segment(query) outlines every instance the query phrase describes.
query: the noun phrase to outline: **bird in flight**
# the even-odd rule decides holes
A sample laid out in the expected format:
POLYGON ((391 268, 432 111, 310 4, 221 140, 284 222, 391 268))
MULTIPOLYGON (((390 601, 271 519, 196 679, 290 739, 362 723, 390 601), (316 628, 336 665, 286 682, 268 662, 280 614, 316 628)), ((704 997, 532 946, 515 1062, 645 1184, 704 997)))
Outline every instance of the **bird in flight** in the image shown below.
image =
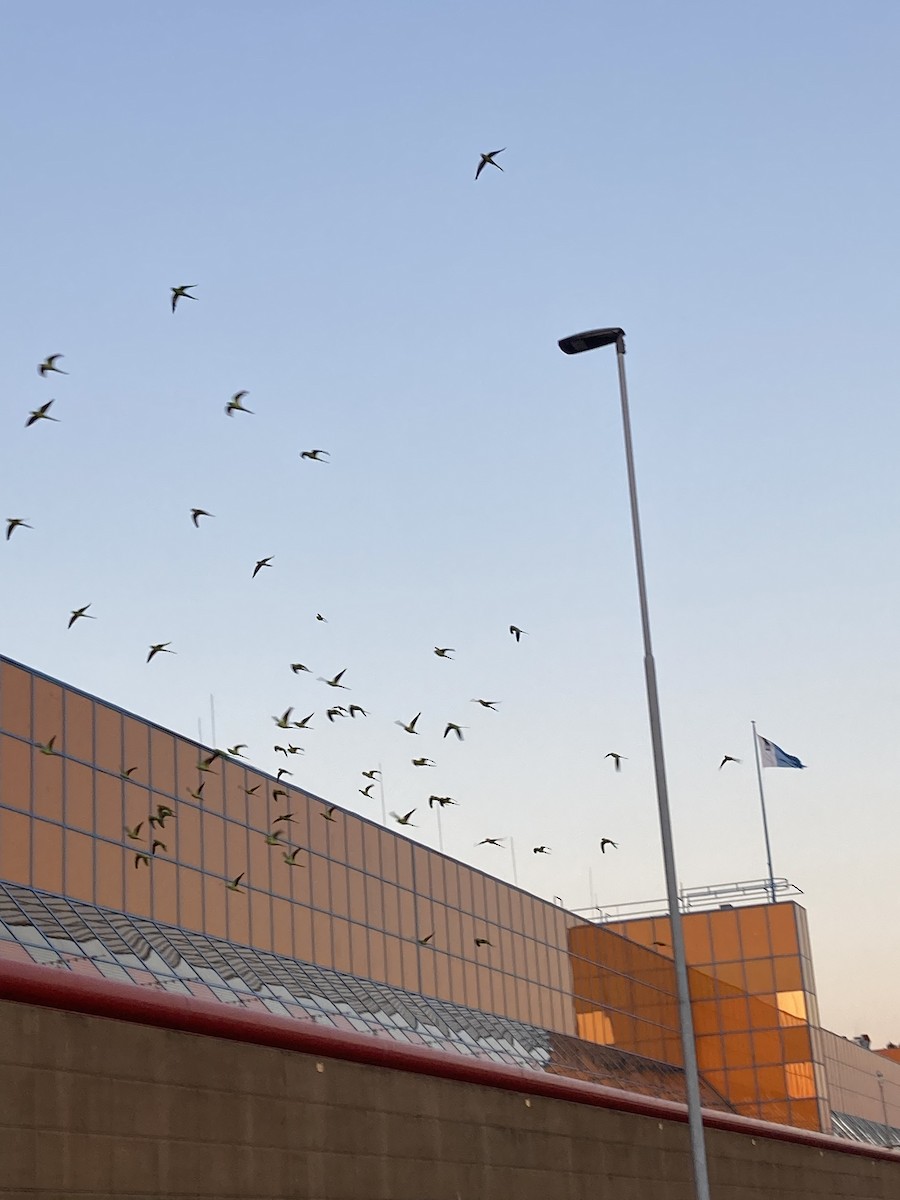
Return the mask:
POLYGON ((668 947, 670 945, 666 941, 654 940, 651 944, 653 947, 662 948, 668 947))
POLYGON ((300 457, 311 461, 322 462, 326 461, 322 456, 329 456, 330 452, 320 449, 315 449, 313 450, 305 451, 301 452, 300 457))
POLYGON ((300 721, 293 722, 294 727, 303 730, 309 729, 309 721, 314 717, 315 713, 314 712, 309 714, 300 721))
POLYGON ((274 752, 279 752, 286 756, 288 755, 288 751, 287 747, 276 744, 273 747, 274 752))
POLYGON ((123 768, 120 772, 121 777, 124 779, 129 779, 134 772, 138 770, 137 766, 132 766, 127 768, 123 768))
POLYGON ((302 866, 303 864, 296 862, 297 856, 303 848, 298 846, 289 852, 285 851, 282 856, 283 861, 289 866, 294 867, 302 866))
POLYGON ((502 171, 504 170, 494 160, 495 156, 504 151, 505 147, 488 153, 482 153, 480 156, 480 161, 477 168, 475 176, 475 180, 477 180, 485 166, 491 165, 502 171))
POLYGON ((463 733, 463 729, 467 728, 453 722, 447 722, 443 737, 446 738, 451 731, 455 733, 459 741, 464 740, 463 733))
POLYGON ((58 421, 58 419, 49 415, 49 410, 55 401, 51 400, 42 405, 37 409, 30 412, 25 427, 28 428, 41 420, 58 421))
POLYGON ((541 845, 533 848, 533 854, 550 854, 550 847, 545 845, 541 845))
POLYGON ((245 412, 252 415, 253 411, 245 407, 242 402, 243 398, 250 393, 246 391, 236 392, 226 406, 225 411, 229 417, 233 416, 235 411, 245 412))
POLYGON ((408 723, 404 723, 399 720, 393 722, 398 725, 408 733, 413 734, 417 734, 418 732, 415 727, 417 722, 421 716, 421 711, 408 723))
POLYGON ((278 728, 285 729, 289 729, 292 727, 291 716, 294 707, 290 707, 279 717, 274 715, 272 718, 275 722, 278 728))
POLYGON ((509 633, 514 636, 517 643, 520 641, 522 635, 528 633, 515 625, 509 625, 509 633))
POLYGON ((242 750, 248 748, 246 744, 236 744, 235 746, 227 748, 227 753, 233 757, 244 757, 241 753, 242 750))
POLYGON ((191 508, 191 518, 195 527, 199 528, 199 517, 213 517, 214 515, 207 511, 200 508, 191 508))
POLYGON ((365 770, 360 773, 367 779, 374 780, 381 775, 381 771, 378 769, 374 769, 372 770, 365 770))
POLYGON ((250 788, 244 788, 245 795, 250 796, 255 796, 256 793, 261 785, 257 784, 250 788))
POLYGON ((434 654, 439 657, 449 659, 451 655, 455 653, 455 648, 438 647, 434 647, 434 654))
POLYGON ((43 755, 52 755, 55 753, 54 746, 56 739, 56 735, 52 735, 46 744, 37 743, 37 747, 43 755))
POLYGON ((265 841, 266 845, 271 846, 281 846, 280 838, 283 836, 282 831, 274 831, 266 834, 265 841))
POLYGON ((237 892, 241 892, 240 883, 244 876, 245 872, 241 872, 237 877, 226 883, 226 888, 231 891, 237 892))
POLYGON ((334 706, 327 709, 326 714, 329 722, 333 722, 336 716, 346 717, 348 714, 346 709, 342 706, 334 706))
POLYGON ((92 606, 88 604, 71 612, 67 627, 67 628, 71 628, 74 623, 81 618, 97 619, 87 612, 87 609, 92 606))
POLYGON ((605 758, 613 758, 615 769, 617 772, 621 770, 621 761, 628 760, 623 756, 614 752, 610 752, 605 755, 605 758))
POLYGON ((334 822, 336 819, 333 814, 336 810, 336 805, 331 805, 323 812, 321 814, 326 821, 334 822))
POLYGON ((480 948, 484 946, 492 947, 492 944, 489 939, 485 938, 480 938, 476 937, 474 941, 476 948, 480 948))
POLYGON ((605 854, 606 850, 606 846, 609 845, 616 849, 618 848, 618 844, 611 839, 605 837, 601 839, 600 847, 601 853, 605 854))
POLYGON ((294 755, 300 753, 305 753, 304 749, 298 745, 291 744, 289 743, 286 749, 286 753, 289 755, 294 755))
POLYGON ((296 674, 303 672, 309 672, 309 668, 303 664, 298 662, 299 663, 292 663, 290 668, 293 673, 296 674))
POLYGON ((471 702, 476 703, 486 708, 496 712, 496 705, 500 703, 499 701, 495 701, 482 699, 477 699, 473 698, 471 702))
POLYGON ((256 562, 251 578, 255 578, 262 568, 271 567, 271 561, 274 556, 269 556, 256 562))
POLYGON ((205 787, 205 781, 199 784, 196 790, 189 789, 189 795, 201 804, 203 799, 202 794, 205 787))
POLYGON ((172 312, 175 312, 178 301, 184 298, 196 300, 195 296, 190 295, 189 290, 198 285, 180 285, 170 288, 171 294, 171 304, 172 312))
POLYGON ((432 760, 426 757, 419 757, 411 760, 412 764, 417 767, 433 767, 437 764, 432 760))
POLYGON ((350 717, 354 719, 358 714, 364 717, 366 717, 370 714, 359 705, 354 703, 350 705, 348 710, 350 717))
POLYGON ((37 368, 38 372, 41 377, 45 377, 49 373, 59 373, 65 375, 69 374, 63 371, 54 364, 64 356, 61 354, 52 354, 45 359, 37 368))
POLYGON ((359 793, 366 799, 372 799, 372 791, 374 787, 374 783, 370 783, 364 788, 358 789, 359 793))
POLYGON ((284 776, 290 776, 294 773, 288 769, 283 767, 278 769, 276 777, 276 782, 281 782, 284 776))
POLYGON ((272 793, 272 799, 277 802, 280 797, 288 798, 289 793, 282 789, 275 789, 272 793))
POLYGON ((167 653, 174 654, 175 652, 168 649, 171 643, 161 643, 157 644, 151 644, 146 661, 148 663, 159 653, 167 653))
POLYGON ((503 838, 489 838, 482 839, 479 843, 475 844, 479 846, 487 844, 498 847, 503 848, 503 838))
POLYGON ((143 826, 143 821, 140 821, 134 828, 125 827, 125 831, 128 838, 132 840, 140 840, 140 832, 143 826))
POLYGON ((166 819, 175 819, 175 814, 172 808, 163 804, 158 804, 156 814, 150 816, 149 820, 152 827, 164 828, 166 819))
POLYGON ((327 620, 322 614, 317 612, 316 616, 316 620, 319 622, 327 623, 327 620))
POLYGON ((332 678, 328 679, 324 677, 318 677, 318 681, 324 682, 334 688, 342 688, 347 691, 346 685, 343 685, 340 681, 346 670, 345 667, 332 678))
POLYGON ((141 852, 135 854, 134 859, 134 865, 136 869, 142 864, 150 868, 150 855, 146 853, 139 853, 141 852))
POLYGON ((429 798, 429 808, 433 809, 435 804, 442 808, 449 805, 457 805, 457 802, 452 797, 432 795, 429 798))
POLYGON ((425 936, 418 939, 419 944, 424 946, 429 944, 435 936, 434 930, 432 932, 425 936))
POLYGON ((720 764, 718 769, 721 770, 727 763, 732 762, 738 764, 740 764, 742 760, 741 759, 725 754, 720 764))
POLYGON ((202 771, 210 771, 214 763, 219 759, 223 757, 223 751, 215 749, 206 757, 202 759, 198 764, 198 769, 202 771))
POLYGON ((6 540, 8 541, 16 529, 21 527, 24 528, 32 529, 33 527, 27 524, 25 519, 19 518, 7 518, 6 540))
POLYGON ((157 839, 154 839, 151 845, 151 855, 155 855, 157 849, 163 850, 161 851, 167 854, 167 847, 163 842, 157 839))
POLYGON ((410 820, 416 810, 415 808, 402 816, 393 811, 390 814, 400 826, 414 826, 414 823, 410 820))

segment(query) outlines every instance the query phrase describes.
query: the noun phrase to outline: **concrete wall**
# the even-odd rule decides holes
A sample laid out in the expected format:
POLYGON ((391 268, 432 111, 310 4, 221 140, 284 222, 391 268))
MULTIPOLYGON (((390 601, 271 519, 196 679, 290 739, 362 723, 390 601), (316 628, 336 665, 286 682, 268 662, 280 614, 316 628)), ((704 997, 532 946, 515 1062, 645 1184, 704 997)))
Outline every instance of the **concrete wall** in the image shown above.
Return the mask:
MULTIPOLYGON (((4 1200, 126 1200, 167 1197, 242 1200, 610 1200, 691 1200, 687 1128, 676 1122, 418 1074, 3 1000, 0 1005, 0 1197, 4 1200)), ((900 1193, 900 1163, 715 1129, 708 1132, 713 1200, 811 1200, 815 1197, 895 1200, 900 1193)))

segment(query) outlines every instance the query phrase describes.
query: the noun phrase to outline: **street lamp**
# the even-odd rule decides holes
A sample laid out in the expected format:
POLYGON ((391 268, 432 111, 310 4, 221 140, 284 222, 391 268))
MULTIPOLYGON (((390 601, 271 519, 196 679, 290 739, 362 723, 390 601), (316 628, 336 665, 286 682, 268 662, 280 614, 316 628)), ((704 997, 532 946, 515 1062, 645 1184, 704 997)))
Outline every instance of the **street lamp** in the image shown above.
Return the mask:
POLYGON ((675 969, 696 1199, 709 1200, 709 1188, 693 1022, 668 797, 657 682, 651 637, 625 370, 625 333, 621 328, 611 327, 587 331, 561 339, 558 344, 563 353, 571 355, 611 345, 616 347, 634 549, 643 637, 644 661, 650 728, 675 969))
POLYGON ((884 1088, 884 1076, 882 1071, 878 1070, 875 1073, 880 1092, 883 1117, 883 1121, 885 1129, 886 1146, 889 1150, 894 1148, 892 1134, 892 1127, 889 1121, 884 1088))

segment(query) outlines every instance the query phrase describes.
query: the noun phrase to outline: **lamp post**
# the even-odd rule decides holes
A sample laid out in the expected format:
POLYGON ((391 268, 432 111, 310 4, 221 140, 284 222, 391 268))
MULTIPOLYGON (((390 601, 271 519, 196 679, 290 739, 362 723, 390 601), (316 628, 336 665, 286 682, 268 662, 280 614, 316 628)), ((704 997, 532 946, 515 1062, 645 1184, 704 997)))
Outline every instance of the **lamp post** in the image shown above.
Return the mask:
POLYGON ((625 369, 625 334, 621 328, 611 327, 587 331, 561 339, 558 344, 563 353, 571 355, 611 345, 616 347, 620 395, 644 653, 644 663, 649 719, 674 959, 696 1200, 710 1200, 695 1042, 668 797, 657 682, 651 637, 625 369))
POLYGON ((883 1117, 883 1121, 885 1129, 886 1147, 893 1150, 892 1128, 889 1121, 884 1088, 884 1074, 880 1070, 875 1072, 880 1094, 883 1117))

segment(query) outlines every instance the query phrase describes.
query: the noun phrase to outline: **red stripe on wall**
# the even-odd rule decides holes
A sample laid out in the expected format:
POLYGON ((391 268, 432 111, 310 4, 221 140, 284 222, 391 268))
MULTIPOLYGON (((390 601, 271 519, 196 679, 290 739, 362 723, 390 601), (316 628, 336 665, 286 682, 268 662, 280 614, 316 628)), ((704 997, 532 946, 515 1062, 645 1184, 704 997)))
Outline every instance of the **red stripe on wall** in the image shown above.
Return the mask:
MULTIPOLYGON (((650 1118, 687 1123, 687 1109, 683 1105, 537 1071, 491 1063, 426 1048, 398 1043, 386 1033, 383 1038, 317 1026, 312 1022, 231 1007, 220 1002, 171 994, 107 980, 91 979, 58 969, 5 961, 0 964, 0 999, 298 1052, 621 1111, 650 1118)), ((898 1156, 888 1150, 827 1135, 705 1109, 704 1122, 707 1127, 843 1153, 898 1162, 898 1156)))

